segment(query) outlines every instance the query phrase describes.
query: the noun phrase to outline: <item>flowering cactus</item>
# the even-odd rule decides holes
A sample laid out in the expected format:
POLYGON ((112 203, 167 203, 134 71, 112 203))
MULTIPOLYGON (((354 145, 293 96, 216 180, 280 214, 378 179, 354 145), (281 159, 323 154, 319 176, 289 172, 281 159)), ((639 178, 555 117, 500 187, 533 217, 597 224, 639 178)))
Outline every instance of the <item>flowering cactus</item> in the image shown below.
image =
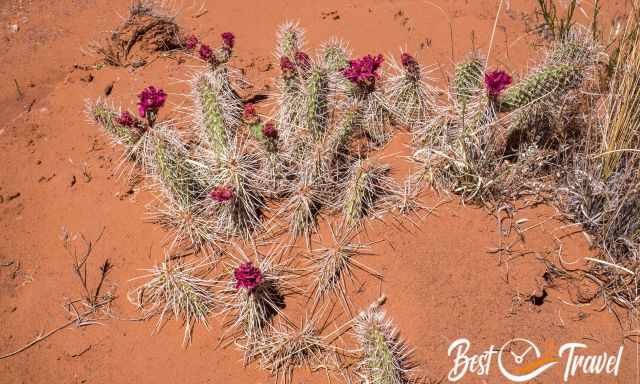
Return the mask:
POLYGON ((422 71, 420 65, 414 57, 408 53, 404 52, 400 58, 400 66, 392 60, 392 67, 395 73, 388 79, 387 96, 387 100, 389 104, 389 108, 397 122, 404 124, 409 127, 414 127, 420 125, 426 120, 429 113, 432 113, 435 108, 435 102, 437 91, 422 80, 422 71))
POLYGON ((349 60, 350 52, 344 43, 336 39, 333 39, 323 44, 321 57, 322 57, 324 66, 332 73, 342 72, 349 64, 349 60))
POLYGON ((138 154, 137 153, 141 148, 137 145, 146 130, 142 122, 138 120, 129 112, 125 111, 119 114, 107 107, 105 103, 98 101, 95 105, 91 105, 88 109, 88 113, 94 121, 98 124, 117 142, 127 147, 127 155, 136 158, 138 154))

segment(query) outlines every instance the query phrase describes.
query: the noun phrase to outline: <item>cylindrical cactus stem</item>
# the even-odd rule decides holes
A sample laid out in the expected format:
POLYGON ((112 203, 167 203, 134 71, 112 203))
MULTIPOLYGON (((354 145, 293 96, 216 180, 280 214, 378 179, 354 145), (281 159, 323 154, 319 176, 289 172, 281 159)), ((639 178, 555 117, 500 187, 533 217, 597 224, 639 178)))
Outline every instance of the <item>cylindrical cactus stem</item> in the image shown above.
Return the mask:
POLYGON ((323 45, 321 55, 325 68, 331 73, 336 73, 341 71, 348 66, 349 58, 350 54, 344 44, 339 41, 334 39, 329 41, 323 45))
POLYGON ((354 326, 355 335, 360 345, 361 355, 358 370, 368 383, 391 384, 405 384, 411 382, 409 376, 413 366, 409 361, 411 352, 399 336, 399 332, 393 326, 391 322, 385 318, 385 313, 378 306, 372 306, 357 317, 354 326))
POLYGON ((323 136, 328 123, 329 111, 329 79, 325 70, 317 66, 313 66, 310 70, 306 83, 305 102, 306 109, 305 114, 306 126, 309 131, 316 140, 320 140, 323 136))
POLYGON ((549 97, 557 97, 563 95, 568 91, 579 86, 584 76, 581 67, 576 65, 562 64, 549 66, 529 76, 513 86, 507 89, 499 100, 499 107, 501 111, 512 111, 526 106, 549 97))
POLYGON ((197 83, 197 92, 200 97, 200 107, 203 119, 203 130, 206 136, 207 142, 211 149, 216 153, 221 153, 226 146, 227 142, 226 132, 222 115, 215 89, 212 86, 204 77, 197 83))
POLYGON ((389 169, 389 165, 378 165, 360 159, 353 167, 351 171, 351 175, 345 190, 343 200, 343 212, 345 219, 347 225, 352 226, 358 224, 359 220, 365 217, 370 209, 372 209, 377 199, 385 192, 389 169))
POLYGON ((208 71, 200 74, 193 80, 193 90, 196 121, 200 137, 217 157, 227 148, 229 142, 233 139, 236 128, 240 122, 241 102, 229 83, 229 78, 226 68, 220 68, 214 71, 208 71))
POLYGON ((473 56, 455 66, 454 74, 454 85, 453 90, 457 100, 461 104, 465 105, 476 92, 477 90, 482 88, 482 84, 484 73, 484 62, 479 58, 473 56))
POLYGON ((118 121, 119 114, 115 111, 109 108, 106 104, 101 101, 98 101, 91 107, 89 112, 96 123, 97 123, 118 142, 126 146, 133 146, 138 142, 144 133, 144 129, 141 127, 133 126, 131 127, 122 125, 118 121))
POLYGON ((348 144, 349 140, 355 129, 359 126, 361 117, 361 113, 360 109, 356 104, 347 110, 340 125, 336 135, 336 145, 340 146, 344 146, 348 144))
POLYGON ((279 58, 285 56, 293 59, 295 54, 303 49, 304 45, 304 29, 301 28, 297 22, 290 22, 283 23, 279 28, 277 34, 277 41, 276 52, 279 58))
POLYGON ((195 176, 192 169, 187 162, 188 156, 188 152, 178 138, 171 134, 162 132, 164 133, 154 135, 151 141, 152 146, 151 150, 152 158, 148 160, 149 164, 148 167, 154 175, 158 178, 161 185, 165 190, 171 199, 178 203, 181 207, 188 208, 194 203, 197 192, 195 176))

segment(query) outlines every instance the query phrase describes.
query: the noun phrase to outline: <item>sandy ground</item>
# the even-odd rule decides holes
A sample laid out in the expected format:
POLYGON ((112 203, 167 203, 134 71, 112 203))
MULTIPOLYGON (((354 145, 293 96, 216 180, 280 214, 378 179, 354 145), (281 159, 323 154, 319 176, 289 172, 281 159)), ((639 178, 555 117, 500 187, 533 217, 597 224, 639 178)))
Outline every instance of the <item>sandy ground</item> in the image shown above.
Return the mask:
MULTIPOLYGON (((184 81, 196 62, 161 58, 136 71, 108 68, 86 71, 73 66, 96 63, 97 58, 84 52, 91 40, 100 39, 120 22, 130 1, 62 0, 5 0, 0 3, 0 34, 5 52, 0 56, 0 115, 0 232, 0 355, 15 350, 37 336, 74 318, 65 311, 65 302, 82 294, 60 237, 63 228, 93 241, 102 233, 88 262, 92 280, 99 265, 107 258, 115 265, 105 284, 119 296, 112 305, 113 318, 82 328, 71 326, 17 355, 0 361, 0 383, 268 383, 274 380, 254 363, 243 369, 241 353, 233 348, 216 348, 221 331, 220 319, 211 318, 211 330, 196 327, 191 347, 181 348, 182 331, 178 322, 169 320, 158 334, 152 334, 156 322, 129 321, 138 315, 125 296, 133 278, 162 259, 163 230, 145 221, 145 205, 155 200, 142 184, 132 186, 113 172, 121 154, 83 115, 85 99, 102 96, 106 86, 113 85, 109 100, 132 109, 137 91, 152 83, 166 88, 174 105, 183 104, 184 81)), ((572 269, 582 268, 584 256, 593 255, 584 236, 561 220, 557 210, 543 205, 519 210, 514 220, 529 219, 522 227, 529 228, 508 256, 490 252, 500 245, 499 225, 493 211, 463 206, 457 199, 429 192, 423 203, 431 207, 443 202, 431 214, 399 222, 388 219, 370 222, 362 240, 376 242, 363 262, 384 275, 382 283, 364 274, 357 276, 362 283, 351 290, 355 305, 362 308, 384 292, 389 297, 385 308, 414 352, 422 375, 445 383, 453 362, 446 350, 455 339, 466 338, 471 341, 471 355, 516 338, 527 338, 540 347, 578 341, 588 345, 588 353, 615 353, 624 344, 619 376, 578 374, 570 383, 640 383, 637 346, 624 338, 624 312, 616 316, 604 308, 600 298, 588 304, 577 304, 586 283, 544 279, 547 268, 543 260, 572 269), (529 296, 541 294, 543 287, 548 296, 534 305, 529 296)), ((442 84, 454 61, 463 57, 473 45, 487 51, 497 7, 494 1, 400 1, 378 0, 274 1, 206 2, 204 15, 199 5, 181 4, 179 21, 185 29, 214 42, 221 31, 233 31, 238 39, 232 65, 242 69, 254 87, 242 91, 245 96, 269 92, 272 77, 278 74, 272 52, 276 26, 287 19, 299 20, 306 29, 310 51, 333 35, 349 41, 356 55, 375 52, 398 56, 400 47, 414 53, 422 63, 434 66, 432 76, 442 84)), ((533 1, 505 1, 495 34, 490 62, 517 74, 534 60, 528 28, 534 26, 533 1)), ((407 134, 400 131, 384 151, 399 178, 406 173, 407 134)), ((494 362, 487 377, 468 372, 461 383, 507 383, 494 362)), ((555 366, 532 382, 561 383, 563 370, 555 366)), ((293 381, 298 383, 326 382, 325 375, 299 371, 293 381)), ((623 12, 622 1, 607 1, 603 21, 623 12)), ((296 302, 286 308, 293 318, 302 314, 296 302)), ((167 107, 162 117, 179 117, 167 107)), ((316 241, 327 237, 326 222, 316 241)))

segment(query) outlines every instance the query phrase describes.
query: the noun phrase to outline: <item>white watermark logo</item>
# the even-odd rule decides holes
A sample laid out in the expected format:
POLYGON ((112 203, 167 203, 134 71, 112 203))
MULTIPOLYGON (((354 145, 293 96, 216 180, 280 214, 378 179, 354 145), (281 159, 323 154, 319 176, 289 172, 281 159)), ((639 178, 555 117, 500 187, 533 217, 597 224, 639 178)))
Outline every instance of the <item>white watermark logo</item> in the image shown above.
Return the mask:
POLYGON ((587 354, 588 345, 581 343, 566 343, 555 349, 553 343, 546 347, 546 353, 528 339, 520 338, 515 338, 508 341, 498 348, 492 344, 489 349, 475 354, 470 353, 472 343, 465 337, 452 342, 448 349, 448 356, 453 357, 453 365, 448 375, 449 382, 455 382, 464 378, 468 374, 487 376, 491 372, 493 359, 497 359, 497 368, 501 375, 512 382, 520 383, 531 380, 553 367, 558 366, 563 368, 563 379, 565 383, 577 375, 607 375, 618 376, 624 346, 620 346, 616 354, 609 354, 605 352, 600 354, 587 354))

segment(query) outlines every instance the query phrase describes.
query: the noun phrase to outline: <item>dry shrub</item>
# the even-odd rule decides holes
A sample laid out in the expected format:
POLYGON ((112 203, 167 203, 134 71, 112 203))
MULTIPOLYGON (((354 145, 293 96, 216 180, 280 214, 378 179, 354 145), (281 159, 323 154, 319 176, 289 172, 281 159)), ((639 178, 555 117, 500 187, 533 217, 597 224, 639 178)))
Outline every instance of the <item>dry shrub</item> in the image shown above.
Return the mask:
POLYGON ((181 48, 183 44, 183 39, 180 28, 173 17, 161 14, 156 8, 155 3, 148 1, 138 1, 130 7, 128 17, 122 25, 112 32, 110 37, 93 49, 101 56, 106 64, 116 66, 141 65, 148 61, 147 58, 159 52, 165 52, 181 48))

